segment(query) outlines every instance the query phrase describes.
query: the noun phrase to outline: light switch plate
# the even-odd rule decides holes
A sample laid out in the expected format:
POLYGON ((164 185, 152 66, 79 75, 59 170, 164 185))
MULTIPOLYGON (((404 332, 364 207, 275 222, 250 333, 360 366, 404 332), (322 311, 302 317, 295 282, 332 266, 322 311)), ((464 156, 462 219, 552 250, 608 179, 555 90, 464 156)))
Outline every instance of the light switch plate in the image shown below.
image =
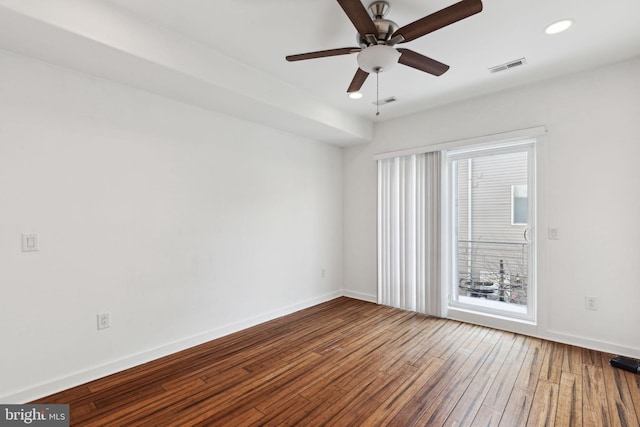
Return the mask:
POLYGON ((39 241, 38 234, 28 234, 24 233, 21 240, 22 242, 22 252, 35 252, 39 251, 39 241))

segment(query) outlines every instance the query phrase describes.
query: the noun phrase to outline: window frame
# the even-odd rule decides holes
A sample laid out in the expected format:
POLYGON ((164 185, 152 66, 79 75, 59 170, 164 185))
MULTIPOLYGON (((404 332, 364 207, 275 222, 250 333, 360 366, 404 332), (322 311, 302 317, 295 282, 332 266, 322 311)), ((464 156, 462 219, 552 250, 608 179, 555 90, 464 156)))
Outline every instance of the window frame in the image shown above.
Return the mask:
POLYGON ((492 143, 466 146, 443 151, 443 214, 443 243, 442 248, 444 254, 442 268, 442 292, 444 296, 443 302, 446 306, 444 313, 454 310, 511 321, 522 322, 535 325, 537 321, 537 287, 536 272, 537 268, 536 241, 530 237, 535 236, 536 222, 536 139, 529 138, 520 140, 501 143, 492 143), (528 213, 528 227, 525 234, 528 245, 527 261, 528 265, 527 304, 526 314, 514 313, 509 311, 475 305, 457 301, 457 243, 458 237, 456 228, 457 218, 456 203, 453 190, 457 188, 454 161, 491 155, 507 154, 527 151, 528 180, 527 185, 528 213))

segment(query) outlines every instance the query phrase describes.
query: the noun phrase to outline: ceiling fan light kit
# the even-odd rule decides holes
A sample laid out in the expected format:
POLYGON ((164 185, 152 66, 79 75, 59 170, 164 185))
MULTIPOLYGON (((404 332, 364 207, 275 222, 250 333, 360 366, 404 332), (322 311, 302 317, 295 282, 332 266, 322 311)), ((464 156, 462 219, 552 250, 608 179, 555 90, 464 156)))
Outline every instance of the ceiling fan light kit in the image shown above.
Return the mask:
POLYGON ((399 51, 392 47, 387 45, 375 45, 363 49, 357 56, 357 61, 360 69, 368 73, 376 73, 390 70, 398 61, 401 55, 399 51))
POLYGON ((287 56, 286 61, 295 61, 350 54, 359 52, 357 58, 359 68, 347 90, 351 94, 359 91, 370 73, 378 74, 389 70, 397 63, 437 76, 441 75, 448 70, 449 66, 406 48, 394 48, 396 44, 409 42, 444 27, 478 13, 483 9, 482 0, 464 0, 401 27, 391 20, 384 19, 390 8, 389 3, 385 1, 374 1, 366 10, 360 0, 336 0, 339 4, 357 31, 356 39, 360 47, 349 47, 319 51, 287 56))

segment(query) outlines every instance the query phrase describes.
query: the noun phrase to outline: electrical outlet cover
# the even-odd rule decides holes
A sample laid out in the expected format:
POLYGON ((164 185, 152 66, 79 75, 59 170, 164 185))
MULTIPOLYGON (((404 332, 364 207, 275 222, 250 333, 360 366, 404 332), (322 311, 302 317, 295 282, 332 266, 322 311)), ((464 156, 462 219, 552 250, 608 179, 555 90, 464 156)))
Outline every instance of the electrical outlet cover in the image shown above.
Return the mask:
POLYGON ((106 313, 101 313, 97 315, 97 326, 99 330, 109 328, 110 326, 110 312, 104 312, 106 313))
POLYGON ((30 234, 24 233, 21 237, 22 248, 22 252, 39 252, 39 241, 38 234, 28 233, 30 234))

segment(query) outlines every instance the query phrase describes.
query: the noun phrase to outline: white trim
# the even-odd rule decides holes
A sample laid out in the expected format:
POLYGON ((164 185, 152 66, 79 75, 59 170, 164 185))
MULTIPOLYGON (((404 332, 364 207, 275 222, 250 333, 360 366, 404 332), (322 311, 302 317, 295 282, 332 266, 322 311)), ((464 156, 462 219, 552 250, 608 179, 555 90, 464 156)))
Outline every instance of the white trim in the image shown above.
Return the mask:
POLYGON ((534 138, 544 134, 548 131, 545 125, 518 130, 499 133, 459 140, 449 141, 429 145, 375 154, 372 159, 379 160, 390 158, 450 149, 466 146, 487 143, 505 143, 510 141, 521 140, 524 138, 534 138))
POLYGON ((532 336, 537 336, 538 330, 538 326, 533 322, 513 317, 507 317, 495 314, 484 312, 480 313, 476 310, 469 310, 462 308, 449 306, 447 318, 467 323, 475 324, 500 330, 532 336))
MULTIPOLYGON (((21 404, 107 376, 124 370, 192 347, 288 314, 343 296, 375 303, 377 297, 371 294, 343 289, 287 306, 278 310, 238 322, 163 346, 80 372, 0 397, 0 402, 7 404, 21 404)), ((539 335, 535 325, 510 319, 508 323, 502 319, 485 315, 481 316, 456 309, 451 309, 446 317, 455 320, 512 332, 592 349, 605 352, 640 358, 640 348, 623 346, 613 343, 595 340, 551 330, 539 335)))
POLYGON ((599 351, 606 353, 610 353, 640 359, 640 348, 625 346, 606 341, 600 341, 581 336, 561 332, 552 330, 548 330, 545 334, 544 340, 545 339, 599 351))
POLYGON ((472 159, 486 156, 486 152, 490 151, 492 155, 516 153, 521 151, 526 148, 535 147, 538 138, 532 137, 525 137, 520 139, 511 139, 507 141, 497 142, 488 142, 465 146, 454 149, 445 150, 447 159, 455 160, 464 159, 472 159))
POLYGON ((498 330, 506 331, 537 338, 580 347, 613 354, 621 355, 634 358, 640 358, 640 348, 620 345, 615 343, 596 340, 585 337, 553 330, 542 331, 539 326, 528 322, 511 319, 507 319, 499 316, 481 315, 464 310, 449 307, 447 318, 453 320, 487 327, 498 330))
POLYGON ((472 305, 458 301, 456 297, 458 291, 450 279, 457 276, 456 262, 457 252, 454 242, 458 239, 456 235, 455 218, 457 214, 453 198, 451 196, 452 188, 456 188, 455 179, 455 172, 451 162, 483 156, 487 156, 487 150, 492 154, 502 154, 527 151, 528 197, 529 201, 528 212, 531 235, 536 236, 536 179, 537 175, 536 166, 536 147, 537 139, 527 136, 520 139, 511 138, 508 142, 487 141, 483 144, 462 147, 456 150, 447 151, 445 156, 446 164, 445 171, 448 181, 448 186, 444 192, 448 197, 447 211, 444 216, 447 220, 446 241, 451 245, 442 247, 442 251, 447 253, 449 264, 446 269, 446 274, 443 274, 442 291, 447 293, 447 309, 443 313, 455 312, 462 313, 464 321, 468 313, 475 313, 492 317, 491 326, 511 330, 507 323, 501 327, 500 322, 510 319, 535 325, 538 319, 537 306, 537 274, 536 239, 533 237, 529 242, 528 258, 529 296, 527 300, 527 313, 523 314, 504 311, 493 308, 472 305))
POLYGON ((6 395, 0 397, 0 402, 8 404, 21 404, 89 382, 163 357, 254 326, 294 312, 320 304, 342 296, 344 291, 338 290, 327 294, 312 298, 259 315, 190 337, 133 355, 102 365, 82 371, 6 395))
POLYGON ((364 301, 368 302, 377 303, 377 296, 376 294, 372 294, 355 291, 350 290, 346 289, 343 289, 343 295, 347 297, 364 301))

